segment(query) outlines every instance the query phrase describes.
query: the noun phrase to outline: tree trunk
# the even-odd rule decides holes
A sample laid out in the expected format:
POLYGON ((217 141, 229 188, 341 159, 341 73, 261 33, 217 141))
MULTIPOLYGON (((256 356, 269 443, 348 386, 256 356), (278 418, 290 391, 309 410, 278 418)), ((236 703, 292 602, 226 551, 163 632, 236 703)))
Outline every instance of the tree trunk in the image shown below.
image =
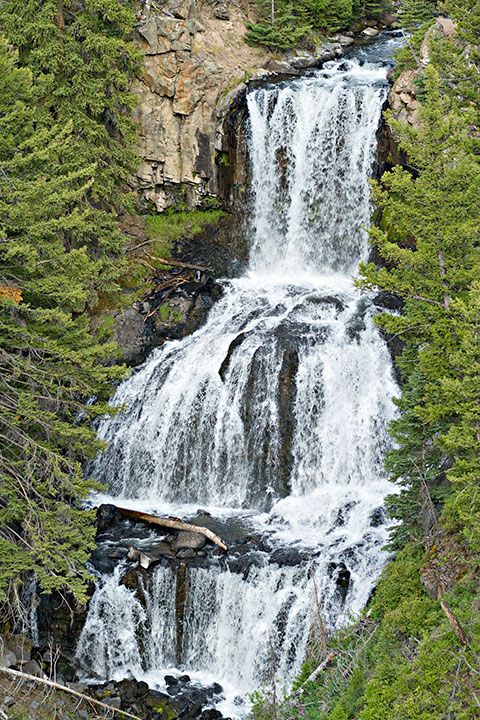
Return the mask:
POLYGON ((121 513, 130 517, 150 523, 174 529, 197 533, 203 535, 225 551, 229 550, 226 543, 212 531, 204 527, 186 523, 177 518, 164 518, 149 514, 124 508, 119 507, 117 508, 121 513))

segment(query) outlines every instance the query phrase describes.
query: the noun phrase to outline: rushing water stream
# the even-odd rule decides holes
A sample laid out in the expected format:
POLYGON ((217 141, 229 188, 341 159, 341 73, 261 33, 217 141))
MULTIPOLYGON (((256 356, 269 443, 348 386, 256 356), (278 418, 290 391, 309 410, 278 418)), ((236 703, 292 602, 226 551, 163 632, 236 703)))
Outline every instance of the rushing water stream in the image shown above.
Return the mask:
POLYGON ((188 518, 200 508, 229 525, 265 535, 273 552, 260 552, 239 572, 233 557, 206 567, 187 567, 185 613, 180 647, 176 647, 176 574, 170 567, 157 567, 144 605, 120 582, 121 568, 100 580, 77 651, 78 657, 100 677, 120 679, 129 674, 160 685, 165 671, 175 669, 222 683, 228 696, 245 696, 270 678, 272 664, 277 678, 288 684, 301 665, 309 633, 316 590, 327 625, 334 628, 362 609, 384 563, 385 522, 381 507, 389 487, 381 463, 388 441, 386 427, 394 412, 391 397, 396 391, 388 350, 373 325, 371 301, 353 289, 351 276, 368 251, 365 230, 371 214, 368 180, 374 164, 377 126, 388 89, 385 64, 352 59, 333 62, 292 82, 251 89, 247 97, 250 122, 251 204, 251 256, 249 270, 243 277, 226 282, 224 295, 213 308, 205 325, 191 336, 162 346, 118 389, 113 402, 126 408, 121 414, 103 422, 98 433, 108 444, 108 451, 97 460, 93 475, 109 486, 108 502, 188 518), (297 551, 297 562, 280 561, 297 551))

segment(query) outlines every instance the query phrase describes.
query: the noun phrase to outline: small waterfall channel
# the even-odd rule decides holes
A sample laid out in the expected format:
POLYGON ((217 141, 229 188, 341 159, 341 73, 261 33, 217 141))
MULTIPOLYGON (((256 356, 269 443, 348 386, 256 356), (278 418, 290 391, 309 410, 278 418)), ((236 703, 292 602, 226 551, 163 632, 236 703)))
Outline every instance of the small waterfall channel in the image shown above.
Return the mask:
POLYGON ((351 276, 368 253, 366 230, 371 214, 368 180, 374 165, 377 129, 388 88, 385 63, 367 58, 334 61, 293 81, 250 88, 247 98, 250 125, 251 201, 251 259, 245 276, 224 282, 224 292, 202 328, 187 338, 160 347, 118 390, 112 402, 125 411, 101 423, 99 434, 109 447, 97 460, 91 474, 108 485, 110 495, 99 495, 95 501, 186 518, 203 517, 215 530, 238 541, 226 557, 177 565, 159 564, 140 594, 121 581, 126 565, 100 576, 76 653, 82 664, 103 679, 137 678, 162 688, 165 673, 186 673, 200 681, 221 683, 226 713, 246 714, 248 695, 274 675, 288 686, 303 660, 318 601, 327 626, 337 627, 363 608, 385 561, 386 524, 381 504, 390 490, 381 461, 388 444, 387 426, 395 410, 390 398, 397 392, 387 347, 372 323, 373 303, 353 288, 351 276), (260 538, 255 548, 241 543, 246 536, 260 538))

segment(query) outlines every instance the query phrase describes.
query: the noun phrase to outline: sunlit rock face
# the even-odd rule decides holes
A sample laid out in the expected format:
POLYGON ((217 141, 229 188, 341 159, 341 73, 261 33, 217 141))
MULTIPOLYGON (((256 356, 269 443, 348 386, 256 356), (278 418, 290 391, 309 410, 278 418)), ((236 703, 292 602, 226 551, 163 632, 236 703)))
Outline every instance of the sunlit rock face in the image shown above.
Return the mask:
POLYGON ((201 0, 171 0, 158 9, 147 5, 138 19, 136 38, 145 55, 144 73, 136 88, 139 101, 135 116, 140 128, 139 156, 143 159, 134 182, 145 198, 153 203, 160 212, 167 207, 185 203, 190 207, 199 207, 208 195, 216 195, 226 202, 235 201, 239 190, 245 183, 245 142, 237 124, 232 120, 235 99, 245 90, 246 71, 248 77, 255 76, 268 57, 262 49, 248 47, 243 41, 246 15, 250 4, 241 0, 230 0, 228 4, 201 0))

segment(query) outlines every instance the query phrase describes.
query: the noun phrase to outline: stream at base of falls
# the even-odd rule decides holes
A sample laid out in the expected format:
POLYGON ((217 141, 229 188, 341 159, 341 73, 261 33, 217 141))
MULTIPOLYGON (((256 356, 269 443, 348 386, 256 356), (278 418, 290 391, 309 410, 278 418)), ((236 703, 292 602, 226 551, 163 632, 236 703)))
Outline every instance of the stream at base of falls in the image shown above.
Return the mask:
MULTIPOLYGON (((367 232, 371 214, 368 179, 374 171, 378 125, 388 91, 388 60, 399 39, 387 33, 371 45, 291 81, 259 85, 248 90, 250 189, 250 264, 245 276, 223 282, 224 291, 201 328, 182 340, 163 344, 119 388, 112 402, 125 410, 100 424, 99 435, 109 446, 88 472, 110 489, 91 500, 202 523, 227 538, 229 553, 202 551, 183 561, 167 552, 133 589, 125 579, 134 564, 123 558, 111 572, 94 570, 99 580, 76 651, 82 668, 91 668, 93 678, 146 680, 151 687, 165 688, 165 675, 187 675, 202 686, 218 682, 212 703, 231 716, 246 716, 250 694, 274 677, 287 688, 299 670, 319 611, 329 630, 342 625, 364 608, 387 558, 383 548, 388 534, 382 502, 392 490, 383 469, 383 457, 390 444, 386 426, 394 416, 392 397, 398 394, 388 350, 372 319, 378 308, 352 285, 359 261, 368 257, 367 232)), ((140 538, 105 539, 106 548, 134 545, 141 551, 160 540, 151 529, 140 538)))

